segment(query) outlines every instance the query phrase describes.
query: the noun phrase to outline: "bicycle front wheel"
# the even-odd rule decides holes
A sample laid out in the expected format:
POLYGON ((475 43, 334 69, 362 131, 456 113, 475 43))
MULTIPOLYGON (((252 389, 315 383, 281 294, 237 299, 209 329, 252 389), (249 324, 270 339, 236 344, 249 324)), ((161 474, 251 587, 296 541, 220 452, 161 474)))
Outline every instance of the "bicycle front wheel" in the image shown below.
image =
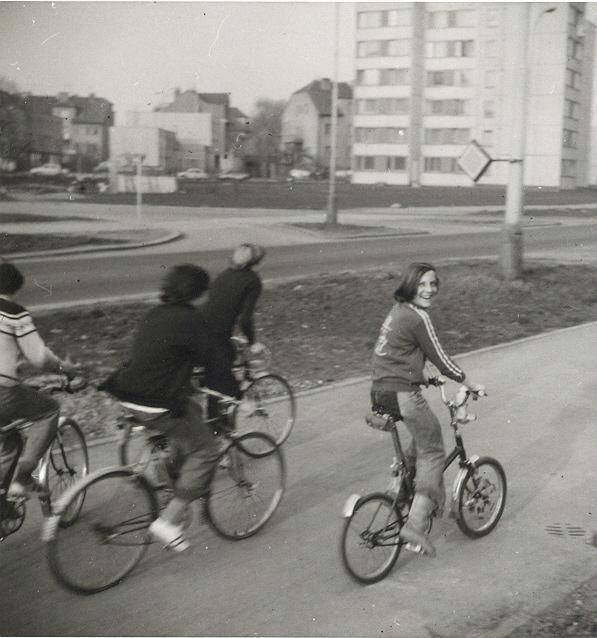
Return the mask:
POLYGON ((131 572, 141 559, 148 545, 147 528, 158 515, 158 505, 153 491, 146 480, 129 469, 123 468, 99 471, 73 487, 58 503, 56 512, 46 522, 43 536, 47 543, 47 555, 51 572, 60 584, 77 593, 90 594, 102 591, 119 583, 131 572), (68 511, 71 503, 81 498, 84 493, 86 505, 76 525, 65 527, 61 526, 61 519, 68 511))
POLYGON ((206 519, 215 532, 225 538, 233 540, 244 539, 257 533, 270 520, 280 503, 285 488, 286 470, 282 452, 271 437, 259 432, 253 432, 236 437, 221 457, 224 462, 220 462, 215 469, 210 486, 210 494, 205 503, 205 513, 206 519))
POLYGON ((244 390, 241 401, 236 407, 234 415, 235 428, 238 433, 253 431, 262 432, 272 437, 278 446, 282 444, 287 440, 294 425, 296 414, 296 402, 293 391, 285 379, 275 374, 268 374, 257 378, 244 390))
POLYGON ((401 549, 401 541, 397 535, 403 523, 400 513, 396 510, 392 497, 383 493, 373 493, 362 498, 357 502, 350 517, 346 519, 342 532, 340 545, 342 562, 349 575, 359 583, 370 584, 382 580, 391 570, 395 564, 401 549))
POLYGON ((506 476, 503 468, 497 460, 489 457, 482 457, 473 465, 468 468, 457 489, 455 500, 457 509, 456 520, 458 526, 463 533, 472 538, 482 537, 490 533, 498 523, 502 515, 505 505, 507 490, 506 476))
MULTIPOLYGON (((55 503, 64 492, 77 481, 87 475, 89 470, 89 462, 87 446, 83 432, 77 422, 70 418, 66 418, 60 422, 55 436, 47 453, 47 469, 45 477, 45 488, 50 498, 50 504, 55 503)), ((78 518, 86 495, 82 491, 78 500, 72 501, 69 510, 62 515, 60 524, 64 526, 71 525, 78 518)))

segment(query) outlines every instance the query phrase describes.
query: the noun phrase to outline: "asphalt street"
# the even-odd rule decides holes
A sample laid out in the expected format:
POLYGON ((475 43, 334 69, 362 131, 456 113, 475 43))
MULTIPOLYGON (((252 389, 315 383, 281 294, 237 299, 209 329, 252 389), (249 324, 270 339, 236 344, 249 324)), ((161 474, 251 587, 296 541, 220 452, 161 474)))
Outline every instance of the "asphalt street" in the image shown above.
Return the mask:
MULTIPOLYGON (((502 521, 490 535, 475 542, 465 537, 448 517, 436 523, 431 535, 439 553, 436 559, 403 555, 386 580, 366 588, 357 584, 343 571, 338 553, 342 506, 348 495, 385 489, 392 452, 386 435, 365 427, 362 418, 368 407, 368 381, 359 379, 299 396, 298 421, 285 449, 288 465, 288 488, 281 506, 268 526, 252 539, 236 542, 222 541, 196 519, 189 534, 194 549, 186 555, 174 556, 154 546, 137 570, 118 587, 91 597, 81 597, 60 589, 49 575, 40 538, 41 517, 34 501, 24 527, 0 545, 0 561, 3 585, 0 606, 3 635, 83 635, 324 636, 501 637, 597 573, 597 550, 575 533, 595 528, 597 450, 595 446, 594 389, 596 385, 597 327, 596 322, 464 355, 458 359, 470 377, 486 384, 490 396, 474 405, 479 419, 463 429, 467 453, 493 456, 502 462, 508 478, 508 498, 502 521)), ((115 463, 114 444, 93 447, 94 467, 115 463)), ((435 390, 427 391, 434 408, 445 418, 435 390)), ((443 435, 448 447, 452 437, 447 428, 443 435)))

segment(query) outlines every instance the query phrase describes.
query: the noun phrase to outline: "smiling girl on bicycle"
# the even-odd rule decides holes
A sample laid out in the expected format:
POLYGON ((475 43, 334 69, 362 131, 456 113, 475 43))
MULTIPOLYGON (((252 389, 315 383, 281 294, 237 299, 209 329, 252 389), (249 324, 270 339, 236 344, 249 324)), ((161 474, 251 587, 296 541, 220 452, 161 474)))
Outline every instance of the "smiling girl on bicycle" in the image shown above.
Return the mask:
MULTIPOLYGON (((412 263, 406 270, 394 295, 396 302, 383 323, 374 349, 371 396, 373 409, 391 414, 395 418, 402 418, 412 437, 412 442, 405 454, 413 471, 416 462, 416 490, 407 521, 399 535, 408 542, 420 546, 426 555, 435 556, 435 549, 427 537, 428 522, 433 513, 441 514, 445 499, 443 472, 446 455, 439 421, 423 396, 421 386, 427 386, 427 376, 423 368, 428 360, 435 365, 442 374, 457 382, 463 382, 466 374, 443 350, 427 312, 439 290, 439 280, 434 266, 427 263, 412 263)), ((482 388, 476 384, 466 383, 472 389, 482 388)))

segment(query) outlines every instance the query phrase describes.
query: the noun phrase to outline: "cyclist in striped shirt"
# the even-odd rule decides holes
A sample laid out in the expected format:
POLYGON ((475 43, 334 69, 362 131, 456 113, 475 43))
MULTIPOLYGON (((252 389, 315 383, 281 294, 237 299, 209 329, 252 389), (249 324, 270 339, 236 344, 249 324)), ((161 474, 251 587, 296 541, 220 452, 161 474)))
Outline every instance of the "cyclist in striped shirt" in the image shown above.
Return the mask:
MULTIPOLYGON (((68 360, 61 360, 48 348, 39 334, 28 311, 14 300, 24 281, 24 277, 12 263, 0 262, 0 425, 6 425, 14 420, 24 418, 34 423, 28 431, 26 444, 18 463, 16 472, 8 494, 15 498, 27 498, 34 485, 32 473, 56 433, 59 415, 59 404, 48 395, 23 383, 19 376, 20 363, 27 361, 37 368, 65 374, 70 377, 74 376, 79 368, 68 360)), ((0 439, 0 477, 10 464, 15 452, 14 440, 10 436, 0 439)))
MULTIPOLYGON (((429 518, 434 513, 441 514, 445 499, 443 472, 446 455, 439 421, 423 396, 421 386, 427 386, 426 361, 433 363, 442 374, 457 382, 464 382, 466 373, 444 352, 427 311, 439 289, 439 280, 434 266, 427 263, 413 263, 406 270, 394 295, 396 302, 383 323, 375 346, 373 356, 371 397, 374 410, 382 411, 403 420, 412 437, 412 441, 406 453, 410 471, 414 473, 416 465, 416 491, 407 522, 400 532, 400 536, 414 545, 420 546, 427 555, 434 556, 436 551, 426 536, 429 518)), ((483 386, 466 382, 472 390, 483 386)))

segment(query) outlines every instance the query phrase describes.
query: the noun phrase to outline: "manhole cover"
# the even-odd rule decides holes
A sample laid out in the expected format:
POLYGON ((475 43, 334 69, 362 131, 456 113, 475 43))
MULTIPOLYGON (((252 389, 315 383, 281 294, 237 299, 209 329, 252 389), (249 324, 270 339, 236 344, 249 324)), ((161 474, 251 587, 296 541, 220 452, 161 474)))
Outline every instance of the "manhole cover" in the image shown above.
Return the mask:
POLYGON ((567 523, 553 523, 545 526, 545 529, 548 534, 561 537, 565 536, 580 537, 584 537, 587 533, 585 529, 579 526, 567 523))

